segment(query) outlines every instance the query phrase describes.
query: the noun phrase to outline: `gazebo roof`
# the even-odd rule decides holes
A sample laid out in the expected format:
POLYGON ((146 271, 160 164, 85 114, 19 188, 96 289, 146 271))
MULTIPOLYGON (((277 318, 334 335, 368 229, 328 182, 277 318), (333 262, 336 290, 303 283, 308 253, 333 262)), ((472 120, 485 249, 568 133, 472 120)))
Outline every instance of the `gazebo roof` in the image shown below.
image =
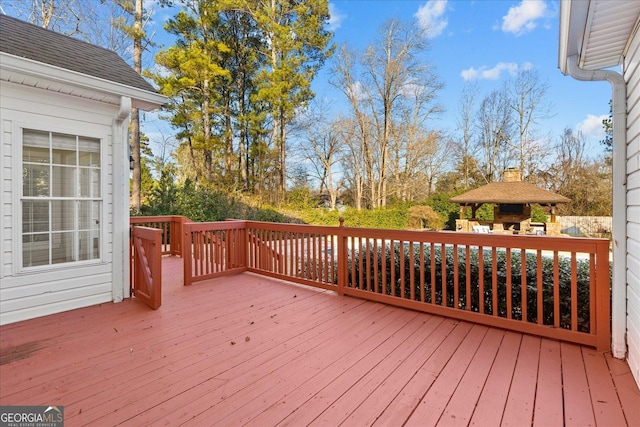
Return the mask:
POLYGON ((568 198, 558 194, 541 188, 529 183, 520 181, 514 182, 494 182, 472 190, 452 198, 449 201, 460 204, 481 204, 485 203, 506 204, 523 204, 534 203, 552 205, 571 202, 568 198))

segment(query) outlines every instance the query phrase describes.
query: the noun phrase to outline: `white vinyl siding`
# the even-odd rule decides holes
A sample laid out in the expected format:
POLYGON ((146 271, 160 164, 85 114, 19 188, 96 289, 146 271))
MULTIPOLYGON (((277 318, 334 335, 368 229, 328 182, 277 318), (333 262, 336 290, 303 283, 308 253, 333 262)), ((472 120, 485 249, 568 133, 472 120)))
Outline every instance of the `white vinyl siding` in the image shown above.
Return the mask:
MULTIPOLYGON (((114 201, 113 174, 113 149, 112 145, 113 119, 118 110, 117 106, 0 81, 0 227, 0 325, 114 300, 114 288, 129 288, 121 279, 114 283, 114 251, 120 257, 128 255, 128 246, 113 248, 114 227, 124 231, 128 228, 123 219, 115 222, 111 212, 114 201), (57 222, 47 234, 81 233, 90 230, 93 235, 84 240, 91 240, 89 248, 93 249, 94 238, 98 239, 98 248, 90 254, 85 252, 84 258, 93 258, 82 261, 82 251, 74 234, 70 252, 63 255, 72 262, 27 267, 23 259, 22 245, 23 235, 36 235, 36 231, 23 229, 24 214, 21 203, 40 198, 33 195, 23 197, 23 171, 24 163, 22 134, 24 129, 56 134, 72 136, 80 148, 83 141, 99 141, 100 162, 84 155, 82 160, 74 153, 74 166, 56 165, 57 159, 48 166, 50 172, 55 168, 66 169, 67 177, 75 174, 94 176, 85 180, 90 186, 69 187, 56 182, 51 185, 58 187, 45 202, 64 201, 73 205, 71 221, 57 222), (87 201, 88 216, 75 204, 87 201), (100 223, 88 224, 92 220, 100 223), (99 177, 94 174, 99 170, 99 177)), ((40 160, 28 154, 26 164, 36 167, 40 160)), ((125 187, 117 193, 127 197, 125 187)), ((121 270, 116 275, 121 278, 126 276, 121 270)))
POLYGON ((626 152, 627 164, 627 284, 627 330, 628 360, 631 371, 637 383, 640 384, 640 33, 636 33, 629 46, 624 64, 624 76, 627 83, 627 148, 626 152))

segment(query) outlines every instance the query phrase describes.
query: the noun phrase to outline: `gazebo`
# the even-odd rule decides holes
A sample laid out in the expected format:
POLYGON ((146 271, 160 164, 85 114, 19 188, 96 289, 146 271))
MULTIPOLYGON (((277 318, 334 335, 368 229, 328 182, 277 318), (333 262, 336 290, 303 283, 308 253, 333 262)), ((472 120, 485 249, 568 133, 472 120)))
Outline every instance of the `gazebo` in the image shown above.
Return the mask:
POLYGON ((460 219, 456 220, 456 230, 462 232, 489 232, 509 234, 533 234, 543 232, 548 235, 560 235, 560 225, 556 222, 555 209, 557 204, 571 202, 568 198, 520 180, 520 172, 515 170, 506 170, 504 176, 504 181, 491 183, 449 199, 452 202, 460 204, 460 219), (538 204, 549 209, 550 217, 549 221, 537 226, 531 222, 531 204, 538 204), (493 221, 481 221, 476 218, 476 211, 485 203, 495 204, 493 221), (469 207, 472 212, 472 219, 465 219, 466 212, 469 207))

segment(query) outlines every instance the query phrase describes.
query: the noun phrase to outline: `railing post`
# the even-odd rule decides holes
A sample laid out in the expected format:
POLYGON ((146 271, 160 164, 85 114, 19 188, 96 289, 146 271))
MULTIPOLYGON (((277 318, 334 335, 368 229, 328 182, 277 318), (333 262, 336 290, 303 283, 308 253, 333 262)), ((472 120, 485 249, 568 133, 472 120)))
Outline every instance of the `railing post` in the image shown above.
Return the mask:
POLYGON ((243 224, 243 227, 240 232, 240 245, 241 249, 239 253, 239 257, 240 257, 239 261, 244 268, 248 268, 248 256, 249 244, 246 220, 243 224))
POLYGON ((192 284, 192 257, 191 228, 190 223, 183 223, 182 226, 182 246, 181 246, 183 262, 183 285, 188 286, 192 284))
POLYGON ((162 230, 156 230, 154 233, 154 239, 150 246, 152 249, 150 259, 151 268, 152 272, 151 276, 153 281, 153 289, 151 303, 151 307, 154 309, 161 307, 162 295, 162 230))
POLYGON ((611 346, 610 340, 611 338, 610 317, 610 304, 609 245, 608 241, 596 241, 596 248, 596 318, 597 350, 601 352, 609 351, 611 346))
POLYGON ((344 231, 344 218, 340 216, 339 220, 340 224, 338 228, 337 235, 338 264, 338 294, 342 297, 344 294, 344 290, 346 283, 346 277, 348 266, 347 260, 346 237, 344 231))

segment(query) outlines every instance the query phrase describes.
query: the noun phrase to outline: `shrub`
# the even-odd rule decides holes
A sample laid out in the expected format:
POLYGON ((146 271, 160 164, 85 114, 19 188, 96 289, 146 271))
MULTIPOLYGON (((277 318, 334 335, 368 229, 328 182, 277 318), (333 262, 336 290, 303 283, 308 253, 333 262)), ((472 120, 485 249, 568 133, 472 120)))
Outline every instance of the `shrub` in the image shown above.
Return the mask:
MULTIPOLYGON (((479 252, 476 247, 469 250, 470 271, 466 270, 466 249, 460 247, 456 255, 451 245, 443 251, 441 246, 434 247, 433 254, 430 245, 424 245, 424 290, 420 284, 420 244, 414 244, 412 248, 404 244, 404 257, 400 256, 400 244, 376 248, 377 254, 364 245, 348 257, 349 271, 355 271, 349 277, 347 286, 366 290, 368 285, 380 293, 397 297, 401 296, 401 269, 404 275, 405 298, 411 298, 411 286, 414 286, 415 300, 421 300, 421 291, 425 293, 425 301, 449 307, 467 308, 466 282, 468 276, 471 284, 470 311, 480 312, 480 276, 484 285, 484 314, 493 315, 493 250, 483 250, 483 269, 479 269, 479 252), (457 262, 458 272, 458 301, 454 301, 454 266, 457 262), (373 260, 377 260, 378 282, 373 284, 373 260), (381 290, 383 268, 386 276, 386 288, 381 290), (443 290, 443 263, 445 263, 445 287, 443 290), (414 274, 414 281, 410 284, 411 270, 414 274), (413 266, 411 262, 411 251, 413 251, 413 266), (393 259, 393 271, 389 261, 393 259), (432 274, 435 278, 432 287, 432 274), (432 254, 434 267, 432 272, 432 254)), ((577 260, 578 318, 578 331, 589 332, 590 324, 589 300, 590 274, 589 260, 577 260)), ((571 325, 571 260, 567 257, 559 257, 560 327, 569 329, 571 325)), ((537 323, 538 307, 537 287, 538 283, 536 254, 525 254, 525 270, 527 322, 537 323)), ((541 280, 542 284, 543 325, 554 325, 553 294, 553 258, 543 256, 541 280)), ((522 298, 522 259, 520 251, 513 251, 511 255, 511 279, 512 319, 522 320, 521 302, 522 298)), ((498 316, 507 318, 507 254, 504 249, 495 252, 496 260, 496 292, 498 316)))

